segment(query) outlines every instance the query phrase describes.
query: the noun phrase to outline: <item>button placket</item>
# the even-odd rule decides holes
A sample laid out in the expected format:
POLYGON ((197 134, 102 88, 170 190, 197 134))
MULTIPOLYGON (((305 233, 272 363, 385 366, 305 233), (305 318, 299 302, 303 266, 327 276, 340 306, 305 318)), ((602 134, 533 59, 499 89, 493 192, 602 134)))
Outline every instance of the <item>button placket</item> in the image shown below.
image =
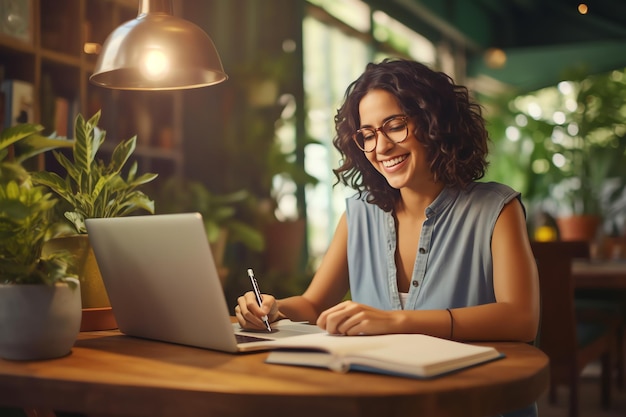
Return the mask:
POLYGON ((429 217, 427 211, 427 217, 422 226, 420 238, 418 245, 417 255, 415 261, 411 284, 411 288, 409 292, 409 298, 407 301, 407 306, 410 305, 412 309, 417 305, 417 301, 419 297, 425 276, 428 258, 428 254, 430 246, 433 229, 434 217, 429 217))

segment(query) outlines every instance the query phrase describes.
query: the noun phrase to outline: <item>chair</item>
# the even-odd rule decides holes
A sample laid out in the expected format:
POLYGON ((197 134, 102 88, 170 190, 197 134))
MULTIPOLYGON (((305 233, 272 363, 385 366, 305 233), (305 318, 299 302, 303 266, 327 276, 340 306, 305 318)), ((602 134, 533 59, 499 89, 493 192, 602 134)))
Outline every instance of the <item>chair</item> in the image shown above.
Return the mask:
POLYGON ((551 377, 548 400, 552 403, 556 403, 556 388, 560 385, 569 386, 569 417, 578 417, 578 391, 580 376, 585 366, 599 359, 601 363, 602 374, 601 379, 601 401, 603 408, 609 409, 611 400, 611 355, 614 348, 616 331, 619 323, 607 320, 581 320, 577 317, 574 302, 574 286, 571 274, 572 258, 588 256, 588 245, 584 242, 556 241, 558 242, 530 242, 538 267, 541 298, 541 319, 537 346, 549 356, 551 377))
POLYGON ((626 334, 626 301, 625 294, 619 291, 614 291, 606 289, 586 289, 575 291, 575 307, 578 318, 586 320, 608 320, 609 322, 618 321, 619 323, 616 334, 615 347, 615 368, 617 379, 616 384, 619 389, 623 391, 625 382, 626 362, 625 340, 626 334))

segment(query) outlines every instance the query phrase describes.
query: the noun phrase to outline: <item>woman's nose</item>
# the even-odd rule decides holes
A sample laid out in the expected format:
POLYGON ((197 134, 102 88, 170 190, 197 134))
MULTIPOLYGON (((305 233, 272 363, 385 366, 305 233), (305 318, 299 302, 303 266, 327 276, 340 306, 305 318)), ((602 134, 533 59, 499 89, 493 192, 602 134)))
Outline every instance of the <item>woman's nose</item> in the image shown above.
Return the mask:
POLYGON ((382 131, 378 130, 376 131, 377 137, 376 148, 376 152, 380 154, 384 154, 385 153, 396 145, 393 141, 389 140, 382 131))

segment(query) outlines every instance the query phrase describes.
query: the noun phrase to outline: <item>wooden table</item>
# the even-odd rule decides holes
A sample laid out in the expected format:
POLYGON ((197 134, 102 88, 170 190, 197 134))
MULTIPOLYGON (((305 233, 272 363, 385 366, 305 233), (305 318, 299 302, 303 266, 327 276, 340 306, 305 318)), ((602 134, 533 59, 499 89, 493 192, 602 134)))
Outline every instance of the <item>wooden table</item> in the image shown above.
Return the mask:
POLYGON ((549 379, 548 358, 539 350, 525 343, 489 343, 505 354, 506 358, 431 380, 418 380, 361 373, 340 374, 328 370, 265 364, 266 353, 241 354, 236 355, 122 336, 118 331, 82 332, 70 355, 56 360, 20 362, 0 360, 0 406, 59 410, 96 415, 125 416, 277 416, 288 415, 300 417, 365 416, 484 416, 522 407, 535 401, 547 388, 549 379))
POLYGON ((622 260, 618 261, 584 260, 575 260, 572 265, 572 272, 575 288, 617 289, 626 290, 626 261, 622 260))

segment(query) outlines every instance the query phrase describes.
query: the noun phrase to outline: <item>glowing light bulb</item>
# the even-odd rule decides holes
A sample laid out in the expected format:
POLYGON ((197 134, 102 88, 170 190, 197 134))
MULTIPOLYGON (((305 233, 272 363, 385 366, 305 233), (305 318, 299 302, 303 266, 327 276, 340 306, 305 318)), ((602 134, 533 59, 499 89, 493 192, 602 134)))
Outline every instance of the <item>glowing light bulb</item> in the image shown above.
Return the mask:
POLYGON ((496 69, 502 68, 506 63, 507 59, 507 55, 502 49, 498 48, 490 48, 484 53, 484 58, 488 67, 496 69))
POLYGON ((165 78, 169 72, 169 61, 164 53, 159 50, 150 50, 145 55, 144 59, 142 60, 141 71, 142 75, 148 79, 153 80, 159 80, 165 78))

